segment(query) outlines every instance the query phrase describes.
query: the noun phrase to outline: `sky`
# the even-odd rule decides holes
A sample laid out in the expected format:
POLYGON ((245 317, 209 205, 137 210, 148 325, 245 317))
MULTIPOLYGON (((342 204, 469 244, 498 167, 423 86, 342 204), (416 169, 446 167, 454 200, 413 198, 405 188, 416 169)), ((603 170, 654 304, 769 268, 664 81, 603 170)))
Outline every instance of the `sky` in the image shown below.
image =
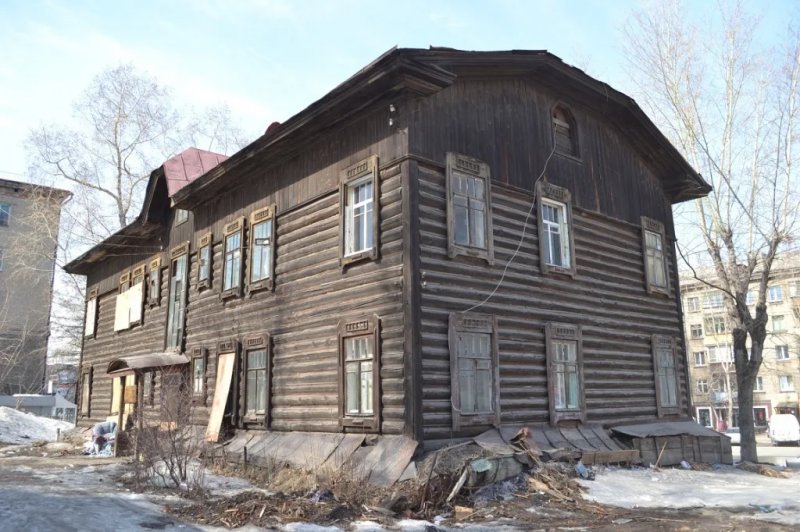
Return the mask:
MULTIPOLYGON (((0 177, 26 181, 28 162, 23 142, 31 129, 43 124, 70 124, 73 103, 98 72, 121 63, 131 63, 173 89, 173 95, 180 104, 200 108, 225 102, 249 138, 256 139, 272 121, 285 121, 393 46, 408 47, 444 46, 468 50, 546 49, 624 92, 628 88, 620 29, 633 11, 643 5, 640 0, 530 0, 462 1, 258 0, 68 1, 0 0, 0 177)), ((766 35, 783 35, 787 19, 799 9, 796 1, 766 0, 759 3, 766 35)), ((687 16, 698 18, 711 15, 718 5, 713 1, 693 0, 687 16)))

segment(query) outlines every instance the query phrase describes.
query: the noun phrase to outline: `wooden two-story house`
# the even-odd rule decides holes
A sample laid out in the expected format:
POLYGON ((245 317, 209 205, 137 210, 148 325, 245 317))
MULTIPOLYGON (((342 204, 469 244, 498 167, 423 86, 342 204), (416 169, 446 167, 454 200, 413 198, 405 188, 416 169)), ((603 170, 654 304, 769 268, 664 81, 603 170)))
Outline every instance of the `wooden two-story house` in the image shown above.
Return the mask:
POLYGON ((226 429, 405 435, 426 448, 480 433, 490 426, 529 424, 582 426, 688 418, 690 409, 671 205, 707 194, 710 189, 631 99, 545 51, 471 52, 434 48, 391 50, 286 122, 272 125, 264 135, 228 159, 191 149, 152 173, 141 215, 131 224, 68 265, 68 271, 87 276, 87 314, 81 365, 80 415, 85 424, 136 409, 153 418, 179 387, 187 385, 211 440, 226 429), (123 398, 135 383, 139 404, 126 406, 123 398))

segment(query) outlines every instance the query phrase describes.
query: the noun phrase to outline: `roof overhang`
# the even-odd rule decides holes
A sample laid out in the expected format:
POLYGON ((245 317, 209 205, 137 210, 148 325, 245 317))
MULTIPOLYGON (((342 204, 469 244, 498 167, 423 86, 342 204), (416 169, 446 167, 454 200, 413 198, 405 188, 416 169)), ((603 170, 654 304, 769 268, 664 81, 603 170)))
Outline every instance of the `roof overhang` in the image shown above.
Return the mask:
POLYGON ((114 375, 129 373, 130 371, 171 366, 180 365, 189 363, 189 359, 185 354, 165 352, 167 353, 155 353, 123 357, 111 361, 108 366, 107 370, 107 374, 114 375))

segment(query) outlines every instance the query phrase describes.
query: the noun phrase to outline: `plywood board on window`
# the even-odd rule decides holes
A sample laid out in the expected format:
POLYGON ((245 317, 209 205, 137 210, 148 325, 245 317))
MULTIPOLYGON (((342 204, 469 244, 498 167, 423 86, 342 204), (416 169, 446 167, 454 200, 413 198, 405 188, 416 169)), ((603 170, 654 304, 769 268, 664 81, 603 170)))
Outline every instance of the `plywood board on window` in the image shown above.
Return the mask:
POLYGON ((231 384, 235 362, 235 353, 225 353, 218 356, 217 367, 217 374, 215 390, 208 426, 206 433, 206 440, 212 442, 217 442, 219 438, 224 412, 231 384))

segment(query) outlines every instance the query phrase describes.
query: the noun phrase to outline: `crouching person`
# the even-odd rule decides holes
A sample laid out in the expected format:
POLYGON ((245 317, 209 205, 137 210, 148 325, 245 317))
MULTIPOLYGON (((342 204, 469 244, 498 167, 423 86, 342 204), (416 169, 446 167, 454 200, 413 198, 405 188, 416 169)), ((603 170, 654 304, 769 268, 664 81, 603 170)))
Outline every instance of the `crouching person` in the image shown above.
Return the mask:
POLYGON ((105 421, 107 422, 98 423, 93 427, 92 436, 94 447, 94 453, 99 454, 104 448, 108 440, 113 439, 116 432, 117 426, 116 422, 110 421, 105 421))

